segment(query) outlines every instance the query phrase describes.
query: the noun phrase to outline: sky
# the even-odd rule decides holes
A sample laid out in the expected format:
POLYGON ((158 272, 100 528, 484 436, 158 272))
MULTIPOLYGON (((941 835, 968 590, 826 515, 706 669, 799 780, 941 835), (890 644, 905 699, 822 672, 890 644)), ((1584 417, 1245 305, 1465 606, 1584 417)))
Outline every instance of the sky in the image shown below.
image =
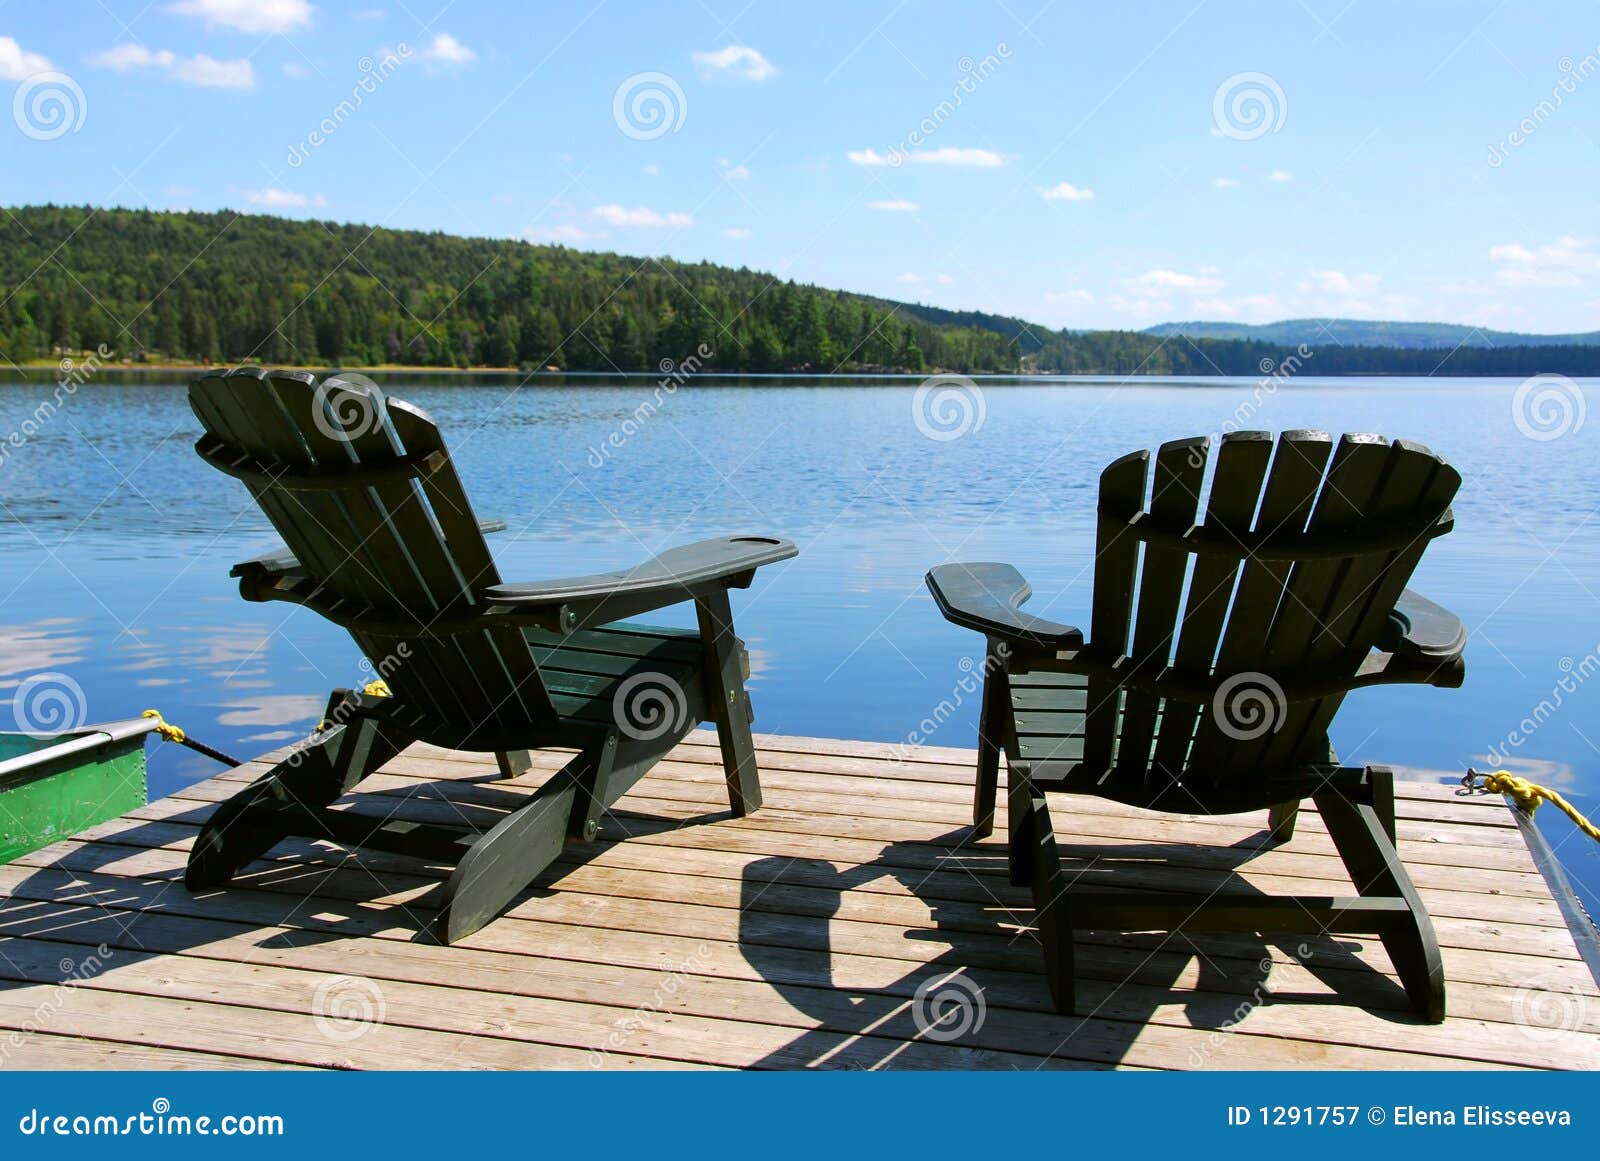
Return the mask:
POLYGON ((1318 0, 1069 3, 1065 0, 561 2, 230 0, 0 0, 0 205, 61 203, 274 213, 748 266, 805 282, 946 307, 1008 313, 1056 327, 1135 327, 1196 318, 1257 322, 1312 315, 1442 321, 1544 332, 1596 329, 1600 316, 1600 7, 1593 3, 1318 0))

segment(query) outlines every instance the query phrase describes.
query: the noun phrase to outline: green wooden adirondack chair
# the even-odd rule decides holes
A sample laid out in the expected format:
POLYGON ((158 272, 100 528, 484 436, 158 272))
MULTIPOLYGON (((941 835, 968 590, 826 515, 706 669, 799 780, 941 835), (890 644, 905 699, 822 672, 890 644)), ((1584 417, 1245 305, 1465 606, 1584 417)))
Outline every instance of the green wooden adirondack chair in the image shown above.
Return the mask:
POLYGON ((285 542, 285 550, 234 567, 246 600, 299 603, 347 629, 383 678, 391 694, 335 690, 316 739, 221 806, 203 829, 188 861, 185 882, 193 891, 218 886, 287 835, 309 836, 453 863, 435 933, 446 943, 463 937, 494 917, 571 842, 592 839, 600 815, 696 724, 711 720, 717 727, 732 810, 742 816, 761 805, 743 644, 734 634, 728 589, 747 587, 758 567, 796 555, 793 543, 768 537, 732 536, 674 549, 626 571, 528 584, 503 584, 482 535, 496 528, 476 520, 438 430, 429 415, 361 379, 246 370, 194 380, 189 399, 206 432, 195 448, 209 464, 242 481, 285 542), (530 748, 565 747, 579 753, 522 805, 481 836, 466 827, 401 823, 328 806, 416 739, 459 750, 496 753, 503 777, 528 769, 530 748), (696 604, 699 632, 622 623, 620 619, 692 599, 696 604))
POLYGON ((1153 483, 1148 451, 1122 457, 1101 474, 1090 633, 1020 612, 1031 591, 1017 570, 1006 564, 947 564, 932 569, 926 582, 946 619, 987 635, 989 652, 980 722, 975 821, 979 836, 992 829, 1000 751, 1007 756, 1011 878, 1033 890, 1050 989, 1060 1012, 1072 1012, 1074 930, 1335 933, 1381 937, 1416 1013, 1433 1022, 1444 1019, 1444 979, 1433 925, 1396 853, 1392 773, 1385 768, 1339 766, 1328 741, 1328 725, 1348 690, 1386 683, 1461 684, 1465 632, 1459 620, 1404 587, 1430 539, 1448 531, 1459 474, 1424 446, 1373 436, 1290 430, 1275 443, 1266 432, 1237 432, 1222 438, 1207 492, 1208 438, 1165 443, 1155 455, 1153 483), (1063 874, 1046 798, 1052 791, 1097 795, 1139 807, 1184 814, 1226 814, 1268 808, 1271 838, 1289 840, 1301 800, 1314 801, 1357 888, 1349 898, 1169 894, 1072 887, 1063 874))

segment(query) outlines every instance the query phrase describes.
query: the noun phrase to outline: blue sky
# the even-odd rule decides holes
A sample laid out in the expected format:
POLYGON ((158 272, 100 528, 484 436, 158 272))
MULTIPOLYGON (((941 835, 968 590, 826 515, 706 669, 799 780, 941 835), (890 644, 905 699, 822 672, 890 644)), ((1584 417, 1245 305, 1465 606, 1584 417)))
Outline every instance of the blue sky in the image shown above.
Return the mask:
POLYGON ((808 282, 947 306, 1008 312, 1056 326, 1143 326, 1170 319, 1225 318, 1256 322, 1311 314, 1437 320, 1547 332, 1600 326, 1600 9, 1595 4, 1327 1, 1084 4, 1037 0, 627 3, 319 2, 312 0, 156 0, 150 3, 3 0, 0 4, 0 91, 13 123, 0 122, 0 202, 231 208, 749 265, 808 282))

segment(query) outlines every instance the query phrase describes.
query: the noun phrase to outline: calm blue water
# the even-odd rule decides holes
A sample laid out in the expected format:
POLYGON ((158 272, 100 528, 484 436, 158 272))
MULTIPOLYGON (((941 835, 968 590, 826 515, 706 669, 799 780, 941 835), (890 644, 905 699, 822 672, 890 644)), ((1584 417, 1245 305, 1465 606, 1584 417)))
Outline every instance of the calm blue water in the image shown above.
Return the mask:
MULTIPOLYGON (((512 529, 491 539, 506 580, 530 580, 625 566, 672 545, 729 532, 778 533, 799 542, 801 557, 761 572, 752 590, 734 596, 739 628, 753 652, 758 730, 901 741, 962 682, 981 642, 939 619, 921 583, 928 566, 949 559, 1016 561, 1034 585, 1034 610, 1073 624, 1088 621, 1096 474, 1120 453, 1224 426, 1243 405, 1252 427, 1369 430, 1423 441, 1447 456, 1464 474, 1455 532, 1432 546, 1412 585, 1462 615, 1472 631, 1467 685, 1458 692, 1398 687, 1352 694, 1333 729, 1343 759, 1394 764, 1448 778, 1500 748, 1513 768, 1566 790, 1592 814, 1600 803, 1600 678, 1584 684, 1600 642, 1600 417, 1555 439, 1530 439, 1513 420, 1514 381, 1297 380, 1255 404, 1255 382, 984 385, 982 425, 953 440, 930 440, 914 421, 914 384, 690 385, 665 398, 659 412, 600 455, 655 384, 526 387, 437 381, 390 389, 430 409, 446 433, 480 516, 506 518, 512 529), (1508 732, 1557 695, 1561 703, 1520 747, 1507 745, 1508 732)), ((154 705, 202 739, 247 757, 306 734, 330 689, 367 678, 344 633, 292 607, 243 603, 227 568, 276 542, 240 485, 207 469, 191 451, 198 432, 179 385, 92 385, 80 390, 33 438, 0 459, 0 696, 41 671, 66 674, 82 688, 89 720, 120 718, 154 705)), ((1600 890, 1600 850, 1549 810, 1544 825, 1593 903, 1600 890)), ((205 759, 165 745, 152 758, 153 795, 214 772, 205 759)), ((52 386, 0 384, 0 438, 21 428, 52 386)), ((934 744, 972 746, 976 711, 970 701, 929 739, 934 744)))

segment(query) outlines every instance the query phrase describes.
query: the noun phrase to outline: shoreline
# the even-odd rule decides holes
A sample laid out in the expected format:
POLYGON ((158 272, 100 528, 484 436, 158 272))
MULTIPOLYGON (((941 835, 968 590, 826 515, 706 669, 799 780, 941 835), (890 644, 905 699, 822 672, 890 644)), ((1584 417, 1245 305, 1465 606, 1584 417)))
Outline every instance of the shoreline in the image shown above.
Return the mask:
MULTIPOLYGON (((920 383, 935 379, 960 380, 994 384, 1013 383, 1026 385, 1057 382, 1147 381, 1153 383, 1249 383, 1269 381, 1272 375, 1178 374, 1155 372, 1049 372, 1037 371, 964 373, 947 371, 909 372, 865 371, 800 371, 768 372, 722 370, 695 372, 692 380, 755 381, 798 383, 883 381, 887 383, 920 383)), ((524 382, 578 380, 626 382, 658 380, 672 373, 657 370, 609 371, 524 370, 514 367, 439 368, 412 365, 387 364, 349 367, 316 366, 280 366, 273 370, 310 373, 322 377, 341 372, 367 375, 404 376, 439 379, 514 378, 524 382)), ((123 364, 104 366, 83 378, 79 387, 91 386, 95 380, 118 376, 142 377, 163 376, 181 380, 208 373, 232 371, 234 364, 123 364)), ((1479 373, 1417 374, 1401 372, 1367 371, 1293 376, 1286 380, 1471 380, 1520 382, 1528 378, 1524 375, 1479 373)), ((59 360, 0 367, 0 383, 54 383, 66 374, 59 360)), ((1574 376, 1578 380, 1598 381, 1600 377, 1574 376)))

